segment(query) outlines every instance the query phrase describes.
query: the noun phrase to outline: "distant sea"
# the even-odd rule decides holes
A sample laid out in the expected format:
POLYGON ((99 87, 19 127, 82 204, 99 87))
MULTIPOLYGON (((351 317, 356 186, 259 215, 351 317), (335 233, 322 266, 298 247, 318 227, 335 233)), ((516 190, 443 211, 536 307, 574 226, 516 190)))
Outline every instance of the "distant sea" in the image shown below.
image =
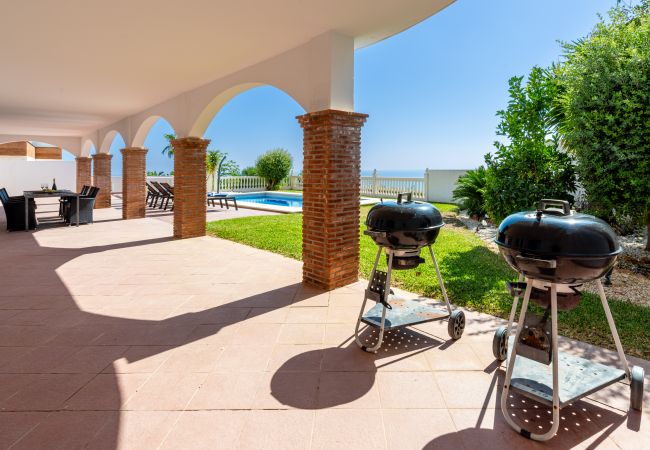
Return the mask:
MULTIPOLYGON (((417 177, 422 178, 424 175, 424 169, 417 169, 399 170, 387 169, 383 170, 381 169, 377 169, 378 175, 385 177, 411 178, 417 177)), ((369 170, 361 170, 361 176, 372 176, 373 172, 373 168, 369 170)))

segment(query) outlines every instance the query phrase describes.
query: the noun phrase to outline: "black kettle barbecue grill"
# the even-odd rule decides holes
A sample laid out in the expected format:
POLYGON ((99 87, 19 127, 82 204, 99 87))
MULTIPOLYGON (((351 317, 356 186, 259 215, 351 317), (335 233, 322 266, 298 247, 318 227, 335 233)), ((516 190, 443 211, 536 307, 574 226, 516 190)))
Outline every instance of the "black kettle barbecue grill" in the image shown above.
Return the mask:
POLYGON ((412 193, 398 194, 397 202, 383 201, 372 207, 367 216, 365 234, 371 237, 379 247, 355 330, 356 343, 365 351, 375 352, 382 346, 384 331, 436 320, 449 319, 448 332, 453 339, 459 339, 464 331, 465 323, 464 313, 459 310, 452 310, 432 247, 443 225, 442 216, 439 210, 429 203, 416 202, 412 201, 412 193), (425 261, 419 254, 426 246, 429 250, 446 306, 442 307, 421 301, 396 298, 390 288, 392 270, 414 269, 425 261), (368 325, 379 329, 378 341, 373 347, 368 347, 362 343, 359 333, 362 322, 368 325), (387 266, 386 272, 377 269, 382 252, 386 252, 387 266), (364 314, 365 305, 368 299, 374 300, 377 304, 364 314))
POLYGON ((640 367, 629 368, 600 279, 613 267, 621 250, 614 232, 605 222, 590 215, 572 212, 568 202, 559 200, 540 200, 537 211, 522 212, 510 215, 500 224, 495 241, 508 264, 520 274, 518 283, 507 283, 514 300, 507 326, 497 329, 493 342, 493 354, 498 361, 509 360, 501 398, 501 407, 505 420, 519 433, 529 438, 542 441, 552 438, 558 430, 560 408, 596 391, 624 379, 629 380, 631 388, 630 404, 633 409, 641 410, 643 396, 644 370, 640 367), (557 309, 574 309, 580 301, 582 284, 595 279, 601 301, 623 369, 615 368, 581 358, 558 352, 557 309), (553 408, 552 428, 544 434, 536 434, 522 428, 513 421, 507 410, 507 402, 510 389, 553 408), (529 299, 546 309, 543 317, 527 314, 529 299), (523 292, 523 300, 514 339, 509 336, 516 313, 519 297, 523 292))

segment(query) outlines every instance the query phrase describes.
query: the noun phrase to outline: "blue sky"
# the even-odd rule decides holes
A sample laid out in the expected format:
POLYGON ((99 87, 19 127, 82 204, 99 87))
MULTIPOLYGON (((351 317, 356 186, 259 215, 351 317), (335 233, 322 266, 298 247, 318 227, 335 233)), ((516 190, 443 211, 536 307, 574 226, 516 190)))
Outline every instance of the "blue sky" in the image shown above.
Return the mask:
MULTIPOLYGON (((507 81, 511 76, 526 74, 533 65, 547 65, 560 58, 561 50, 558 40, 572 40, 587 34, 596 22, 598 13, 604 14, 616 0, 459 0, 442 12, 398 35, 367 48, 357 50, 355 58, 355 110, 370 115, 362 133, 362 168, 383 170, 466 169, 483 164, 483 154, 492 151, 497 121, 494 113, 507 104, 507 81)), ((272 87, 260 87, 238 95, 216 115, 204 137, 212 140, 211 147, 226 151, 242 168, 253 164, 260 153, 271 148, 284 147, 292 153, 297 173, 302 166, 302 132, 294 117, 304 112, 289 96, 272 87)), ((148 149, 147 169, 170 172, 174 163, 160 152, 165 145, 163 134, 172 131, 168 123, 161 120, 151 130, 145 142, 148 149)), ((124 145, 118 137, 111 148, 114 175, 121 174, 121 157, 119 151, 124 145)))

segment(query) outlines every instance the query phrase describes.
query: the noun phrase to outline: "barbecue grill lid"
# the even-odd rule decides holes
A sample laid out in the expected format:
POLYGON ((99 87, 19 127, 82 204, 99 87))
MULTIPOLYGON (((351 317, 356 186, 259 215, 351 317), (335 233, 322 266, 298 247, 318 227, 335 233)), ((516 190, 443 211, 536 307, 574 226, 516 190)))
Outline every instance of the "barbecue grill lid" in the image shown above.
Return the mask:
POLYGON ((376 231, 382 231, 386 232, 397 231, 413 231, 440 228, 443 224, 442 215, 436 207, 428 203, 416 202, 411 200, 410 193, 404 202, 401 193, 396 201, 383 201, 372 207, 367 216, 365 223, 369 229, 376 231))
POLYGON ((591 215, 571 212, 568 202, 555 200, 541 200, 537 211, 529 211, 516 213, 509 216, 500 224, 495 242, 500 246, 519 251, 525 255, 533 255, 551 258, 558 257, 603 257, 616 255, 622 251, 614 231, 607 223, 591 215), (554 205, 561 205, 562 209, 551 208, 554 205))

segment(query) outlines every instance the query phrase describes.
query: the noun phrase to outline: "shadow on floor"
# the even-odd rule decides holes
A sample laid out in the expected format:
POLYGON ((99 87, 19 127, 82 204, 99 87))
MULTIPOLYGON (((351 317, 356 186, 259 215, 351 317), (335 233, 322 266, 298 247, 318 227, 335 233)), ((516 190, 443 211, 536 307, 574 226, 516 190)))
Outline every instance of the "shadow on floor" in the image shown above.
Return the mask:
MULTIPOLYGON (((58 269, 70 261, 91 254, 133 247, 156 245, 170 241, 171 237, 147 239, 117 244, 72 248, 42 247, 37 240, 37 233, 16 233, 1 236, 0 266, 3 270, 2 289, 0 293, 0 373, 0 447, 5 448, 20 438, 19 447, 30 448, 100 448, 117 448, 120 431, 120 411, 123 401, 117 375, 104 370, 119 359, 125 358, 130 364, 220 333, 224 328, 245 320, 251 306, 267 306, 266 312, 290 304, 301 288, 301 284, 291 284, 200 311, 182 314, 161 320, 140 320, 106 316, 79 309, 71 293, 57 273, 58 269), (85 373, 58 373, 54 370, 65 356, 61 353, 67 348, 83 349, 85 345, 103 346, 102 355, 85 355, 98 367, 85 373), (85 404, 74 411, 65 411, 68 400, 91 383, 99 383, 92 397, 85 399, 85 404), (7 362, 21 351, 38 351, 42 358, 30 359, 33 368, 21 367, 15 370, 8 367, 7 362), (27 310, 41 326, 7 323, 12 316, 27 310), (137 346, 137 352, 111 354, 111 346, 137 346), (53 309, 62 312, 40 320, 37 316, 53 309), (281 299, 270 304, 267 299, 281 299), (37 286, 29 282, 39 280, 37 286), (243 311, 245 315, 232 312, 243 311)), ((302 290, 301 299, 310 298, 310 293, 302 290)))

